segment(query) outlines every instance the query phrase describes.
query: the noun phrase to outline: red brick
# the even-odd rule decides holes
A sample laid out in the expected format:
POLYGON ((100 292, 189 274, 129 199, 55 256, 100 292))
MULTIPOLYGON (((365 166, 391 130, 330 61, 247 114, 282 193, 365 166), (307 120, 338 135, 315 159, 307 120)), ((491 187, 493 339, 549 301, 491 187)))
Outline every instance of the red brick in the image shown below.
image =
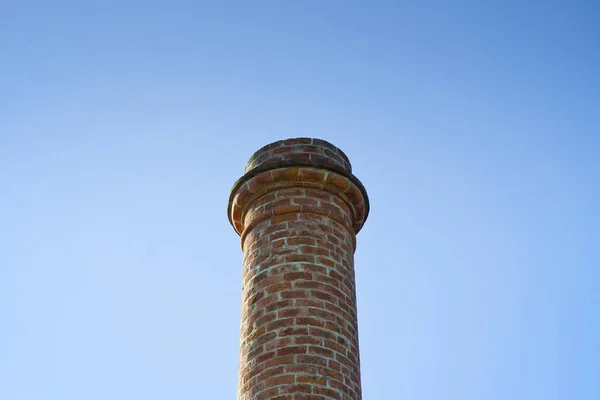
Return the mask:
POLYGON ((276 224, 288 221, 297 220, 298 218, 298 214, 296 213, 289 213, 287 214, 282 214, 271 218, 271 222, 273 225, 276 224))
POLYGON ((285 318, 283 319, 278 319, 267 325, 266 329, 270 331, 276 330, 280 328, 287 327, 293 327, 295 323, 293 318, 285 318))
POLYGON ((306 354, 307 352, 307 347, 305 346, 290 346, 282 348, 281 348, 277 350, 277 356, 282 356, 294 354, 306 354))
POLYGON ((299 355, 297 358, 297 362, 303 364, 308 364, 318 366, 326 366, 328 362, 326 358, 320 356, 308 355, 299 355))
POLYGON ((285 372, 284 367, 280 366, 275 368, 271 368, 265 371, 260 374, 259 379, 260 381, 265 380, 271 377, 279 375, 285 372))
POLYGON ((265 308, 266 313, 267 312, 271 312, 282 308, 288 307, 293 305, 293 300, 284 300, 271 304, 265 308))
POLYGON ((316 290, 314 290, 311 292, 314 297, 318 299, 328 301, 334 303, 338 302, 337 301, 336 297, 332 295, 331 294, 316 290))
POLYGON ((272 387, 281 385, 286 384, 290 384, 295 382, 295 376, 293 375, 281 375, 279 376, 275 376, 271 378, 267 379, 265 383, 267 387, 272 387))
MULTIPOLYGON (((296 384, 292 385, 283 386, 280 388, 280 392, 283 393, 311 393, 312 389, 311 385, 305 384, 296 384)), ((295 395, 295 399, 299 398, 295 395)))
POLYGON ((296 308, 289 308, 282 310, 278 311, 277 316, 280 318, 293 317, 302 316, 306 316, 308 312, 307 311, 306 309, 296 308))
POLYGON ((289 283, 296 280, 311 280, 312 278, 312 274, 304 272, 297 272, 295 273, 289 273, 284 275, 283 278, 286 283, 289 283))
POLYGON ((275 387, 267 390, 260 393, 257 397, 253 398, 253 400, 268 400, 272 399, 275 395, 279 394, 279 388, 275 387))
POLYGON ((304 327, 298 327, 294 326, 292 327, 286 328, 282 330, 279 334, 280 337, 298 335, 307 335, 309 331, 308 328, 304 327))
POLYGON ((297 282, 294 284, 295 288, 300 289, 319 289, 323 290, 324 288, 324 284, 319 282, 313 281, 305 281, 303 282, 297 282))
MULTIPOLYGON (((322 345, 323 341, 321 338, 309 336, 301 336, 294 339, 294 343, 297 345, 309 344, 312 345, 322 345)), ((310 349, 309 347, 309 351, 310 353, 310 349)))
POLYGON ((281 293, 281 297, 284 299, 299 298, 303 298, 308 297, 308 295, 306 291, 302 290, 291 290, 289 291, 285 291, 281 293))
POLYGON ((288 355, 286 356, 282 356, 273 358, 264 363, 265 368, 270 368, 275 366, 289 364, 293 364, 294 360, 294 356, 292 355, 288 355))
MULTIPOLYGON (((292 339, 288 337, 286 338, 285 338, 273 340, 269 341, 271 342, 265 343, 265 350, 268 351, 282 347, 284 347, 292 343, 292 339)), ((302 344, 300 343, 295 343, 298 344, 302 344)))
POLYGON ((317 394, 321 394, 327 396, 328 399, 341 399, 341 397, 340 393, 331 389, 327 388, 314 387, 313 389, 313 393, 317 394))
POLYGON ((317 244, 316 243, 315 239, 306 237, 291 237, 287 239, 287 244, 290 245, 309 245, 313 246, 317 244))
MULTIPOLYGON (((307 383, 313 385, 323 385, 323 386, 327 384, 327 380, 324 378, 316 376, 299 376, 296 380, 297 382, 302 383, 307 383)), ((314 390, 313 388, 313 393, 317 393, 314 390)))
POLYGON ((266 292, 270 294, 282 291, 291 288, 291 283, 289 282, 283 282, 273 285, 272 285, 266 288, 266 292))
POLYGON ((327 142, 318 139, 296 138, 270 144, 255 152, 247 166, 247 171, 261 167, 266 168, 260 173, 247 174, 245 182, 231 192, 230 210, 235 229, 241 234, 244 260, 242 297, 239 400, 361 400, 354 274, 355 227, 360 227, 364 221, 367 201, 359 187, 342 171, 351 172, 351 167, 343 152, 327 142))
POLYGON ((320 300, 307 298, 305 299, 296 299, 294 304, 298 307, 309 307, 324 308, 324 302, 320 300))
POLYGON ((317 327, 323 327, 325 323, 321 320, 317 318, 307 317, 300 317, 296 318, 295 323, 298 325, 303 325, 317 327))
POLYGON ((306 138, 295 138, 291 139, 287 139, 283 141, 283 145, 285 146, 301 144, 310 144, 312 143, 312 139, 306 138))

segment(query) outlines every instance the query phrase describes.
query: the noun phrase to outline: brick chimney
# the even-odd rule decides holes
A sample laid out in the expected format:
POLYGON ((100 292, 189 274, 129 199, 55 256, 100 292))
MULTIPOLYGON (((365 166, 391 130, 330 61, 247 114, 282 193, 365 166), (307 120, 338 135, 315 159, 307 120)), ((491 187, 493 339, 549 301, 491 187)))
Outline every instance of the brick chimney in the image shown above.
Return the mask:
POLYGON ((276 142, 259 149, 249 160, 244 175, 235 183, 229 199, 228 217, 236 232, 240 234, 243 254, 243 276, 238 400, 305 400, 361 400, 361 390, 354 265, 355 237, 367 218, 369 203, 365 189, 352 173, 350 161, 340 149, 321 139, 296 138, 276 142))

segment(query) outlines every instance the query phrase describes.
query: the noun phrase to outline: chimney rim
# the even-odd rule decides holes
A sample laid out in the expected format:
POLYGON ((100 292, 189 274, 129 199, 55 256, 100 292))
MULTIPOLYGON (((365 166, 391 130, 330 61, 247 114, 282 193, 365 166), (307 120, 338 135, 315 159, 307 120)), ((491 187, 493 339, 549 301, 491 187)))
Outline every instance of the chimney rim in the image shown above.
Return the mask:
MULTIPOLYGON (((248 173, 252 170, 265 164, 273 164, 287 159, 292 154, 306 154, 310 157, 328 159, 327 164, 338 167, 346 173, 352 173, 352 165, 347 155, 338 147, 326 140, 317 138, 303 137, 296 137, 276 141, 265 145, 253 153, 246 164, 244 173, 248 173), (306 151, 306 147, 314 148, 313 152, 306 151)), ((315 162, 315 164, 323 164, 324 160, 315 162)))
POLYGON ((353 184, 357 187, 361 194, 364 202, 364 216, 359 228, 355 234, 363 227, 369 215, 370 207, 370 201, 366 189, 360 180, 356 176, 341 169, 333 167, 330 165, 319 165, 306 160, 283 160, 276 163, 265 164, 257 166, 246 173, 235 182, 230 192, 227 211, 228 220, 235 230, 235 224, 232 218, 232 212, 235 196, 243 185, 254 177, 267 171, 290 167, 306 167, 317 168, 338 174, 349 180, 353 184))

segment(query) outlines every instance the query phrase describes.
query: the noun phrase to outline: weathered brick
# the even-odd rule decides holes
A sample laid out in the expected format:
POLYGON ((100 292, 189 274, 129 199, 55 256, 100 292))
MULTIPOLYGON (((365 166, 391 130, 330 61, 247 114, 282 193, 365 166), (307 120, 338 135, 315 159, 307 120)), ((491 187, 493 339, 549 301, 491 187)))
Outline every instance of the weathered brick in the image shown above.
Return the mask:
POLYGON ((287 347, 281 348, 277 350, 277 356, 282 356, 294 354, 303 354, 307 353, 307 346, 289 346, 287 347))
MULTIPOLYGON (((297 384, 293 385, 289 385, 283 386, 280 388, 280 392, 283 393, 295 393, 293 394, 302 393, 310 393, 312 392, 312 388, 310 385, 306 384, 297 384)), ((295 399, 299 398, 295 395, 295 399)))
POLYGON ((285 291, 281 293, 280 294, 282 298, 282 299, 303 298, 309 297, 307 292, 303 290, 292 290, 288 291, 285 291))
MULTIPOLYGON (((296 380, 297 382, 302 383, 307 383, 313 385, 321 385, 325 386, 327 384, 327 380, 325 378, 317 376, 298 376, 296 380)), ((312 393, 315 393, 314 389, 312 393)))
POLYGON ((341 399, 341 396, 339 392, 333 390, 328 388, 314 387, 313 389, 313 393, 317 394, 321 394, 325 396, 329 399, 341 399))
MULTIPOLYGON (((288 337, 289 338, 276 339, 271 341, 267 343, 265 343, 265 350, 267 351, 280 348, 280 347, 284 347, 292 343, 292 339, 288 337)), ((298 344, 302 344, 300 343, 295 343, 298 344)))
POLYGON ((291 364, 294 362, 294 356, 292 355, 289 355, 285 356, 281 356, 273 358, 264 363, 265 368, 269 368, 280 365, 291 364))
POLYGON ((281 318, 283 319, 278 319, 272 322, 268 325, 267 325, 266 329, 270 331, 276 330, 280 328, 287 327, 293 327, 295 323, 293 318, 281 318))
POLYGON ((309 330, 305 327, 301 327, 293 326, 294 327, 289 327, 279 332, 279 337, 298 335, 308 335, 309 330))
POLYGON ((308 237, 289 237, 287 240, 287 245, 291 246, 296 245, 307 245, 314 246, 317 244, 315 239, 308 237))
POLYGON ((253 399, 260 400, 269 400, 276 395, 279 394, 279 388, 275 387, 262 392, 257 396, 253 399))
POLYGON ((230 221, 241 236, 244 255, 242 278, 242 300, 238 400, 361 400, 353 257, 356 243, 355 235, 366 218, 368 200, 362 188, 351 174, 351 165, 344 153, 329 143, 320 139, 297 138, 273 143, 262 148, 253 155, 245 171, 262 168, 245 175, 230 195, 230 221))
POLYGON ((282 282, 270 286, 266 288, 266 292, 270 294, 279 292, 291 288, 291 282, 282 282))
POLYGON ((265 383, 267 387, 272 387, 285 384, 290 384, 295 382, 295 376, 290 374, 291 375, 282 375, 274 376, 268 379, 267 379, 265 383))
POLYGON ((297 362, 299 363, 312 365, 317 366, 326 366, 328 362, 329 361, 325 358, 320 356, 308 355, 299 355, 297 358, 297 362))
POLYGON ((283 145, 285 146, 301 144, 310 144, 314 141, 312 139, 308 138, 295 138, 291 139, 287 139, 283 141, 283 145))
POLYGON ((321 338, 309 336, 300 336, 294 339, 294 343, 298 345, 306 344, 315 345, 321 345, 323 344, 323 340, 321 338))
POLYGON ((312 275, 311 273, 301 272, 297 272, 293 273, 289 273, 284 275, 283 278, 286 283, 291 283, 292 281, 301 280, 306 280, 310 281, 312 279, 312 275))

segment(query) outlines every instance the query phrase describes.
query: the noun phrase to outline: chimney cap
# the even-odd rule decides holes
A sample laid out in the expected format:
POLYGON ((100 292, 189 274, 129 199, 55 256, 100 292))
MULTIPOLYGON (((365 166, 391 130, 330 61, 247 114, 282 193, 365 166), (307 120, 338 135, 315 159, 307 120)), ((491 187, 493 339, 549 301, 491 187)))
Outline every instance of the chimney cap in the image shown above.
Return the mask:
POLYGON ((283 161, 299 160, 303 165, 312 165, 337 170, 345 174, 352 174, 352 169, 351 164, 347 156, 342 150, 325 140, 313 138, 292 138, 281 140, 265 145, 251 156, 247 164, 244 172, 247 173, 256 168, 264 169, 268 165, 280 164, 283 161))
POLYGON ((352 169, 347 156, 338 148, 325 140, 306 138, 292 138, 274 142, 263 147, 251 156, 246 166, 244 175, 236 181, 230 192, 227 213, 230 222, 238 234, 242 235, 245 230, 245 214, 248 210, 248 204, 259 196, 279 187, 291 186, 315 187, 338 193, 344 197, 353 211, 352 222, 352 228, 355 234, 360 231, 369 213, 369 201, 367 193, 359 179, 352 174, 352 169))

